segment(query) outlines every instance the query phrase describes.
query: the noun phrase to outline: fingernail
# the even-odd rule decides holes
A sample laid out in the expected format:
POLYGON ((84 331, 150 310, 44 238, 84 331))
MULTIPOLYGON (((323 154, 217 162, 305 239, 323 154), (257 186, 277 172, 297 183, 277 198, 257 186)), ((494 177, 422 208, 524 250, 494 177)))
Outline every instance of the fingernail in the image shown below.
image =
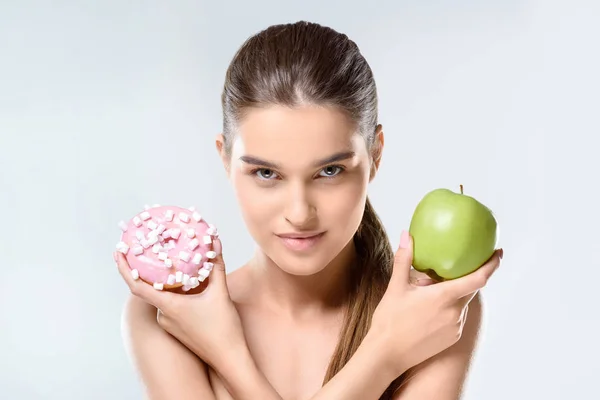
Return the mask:
POLYGON ((499 258, 502 259, 503 257, 503 251, 502 247, 499 251, 499 258))
POLYGON ((409 234, 407 231, 403 230, 401 235, 400 244, 400 248, 408 248, 410 241, 409 234))

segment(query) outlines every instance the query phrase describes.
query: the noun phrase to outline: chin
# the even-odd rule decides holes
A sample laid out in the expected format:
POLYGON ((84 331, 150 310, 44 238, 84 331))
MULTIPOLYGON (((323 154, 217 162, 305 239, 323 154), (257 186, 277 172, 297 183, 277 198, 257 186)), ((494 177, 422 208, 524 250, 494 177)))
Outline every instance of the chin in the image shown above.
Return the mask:
POLYGON ((277 244, 270 246, 270 250, 267 255, 279 269, 291 275, 300 276, 309 276, 317 274, 323 271, 344 248, 343 244, 326 246, 323 242, 320 247, 307 252, 296 252, 288 249, 284 246, 277 244))
POLYGON ((311 258, 306 258, 300 259, 293 257, 280 256, 273 260, 279 269, 291 275, 298 276, 309 276, 317 274, 325 269, 328 263, 320 262, 319 260, 311 258))

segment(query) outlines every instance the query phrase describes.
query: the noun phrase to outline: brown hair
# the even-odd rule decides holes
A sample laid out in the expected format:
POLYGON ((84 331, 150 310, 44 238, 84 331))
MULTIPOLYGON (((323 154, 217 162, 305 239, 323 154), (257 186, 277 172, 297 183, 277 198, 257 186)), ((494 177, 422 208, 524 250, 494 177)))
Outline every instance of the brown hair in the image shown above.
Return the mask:
MULTIPOLYGON (((356 124, 358 132, 363 136, 369 149, 373 147, 377 123, 377 90, 371 69, 354 42, 345 35, 318 24, 301 21, 291 24, 274 25, 249 38, 236 53, 227 71, 222 97, 223 115, 223 130, 225 151, 230 152, 232 139, 237 123, 250 108, 267 106, 275 104, 293 107, 307 103, 336 107, 346 113, 356 124)), ((369 329, 373 313, 384 293, 390 279, 394 255, 383 225, 367 197, 363 218, 354 238, 359 260, 353 278, 354 286, 339 341, 324 379, 324 384, 341 370, 356 351, 369 329)), ((403 377, 398 377, 380 399, 390 399, 393 393, 400 385, 403 377)))

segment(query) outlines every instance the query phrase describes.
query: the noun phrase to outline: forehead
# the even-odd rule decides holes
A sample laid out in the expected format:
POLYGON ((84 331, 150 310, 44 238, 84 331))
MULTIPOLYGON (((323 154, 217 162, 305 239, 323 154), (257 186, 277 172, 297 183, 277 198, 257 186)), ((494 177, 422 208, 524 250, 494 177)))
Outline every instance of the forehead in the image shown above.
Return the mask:
POLYGON ((250 155, 287 165, 306 162, 325 157, 337 152, 349 150, 361 155, 366 153, 366 147, 363 139, 356 132, 356 127, 348 117, 340 111, 331 107, 311 106, 292 108, 279 106, 257 109, 253 109, 247 113, 238 127, 238 131, 232 147, 234 158, 243 155, 250 155))

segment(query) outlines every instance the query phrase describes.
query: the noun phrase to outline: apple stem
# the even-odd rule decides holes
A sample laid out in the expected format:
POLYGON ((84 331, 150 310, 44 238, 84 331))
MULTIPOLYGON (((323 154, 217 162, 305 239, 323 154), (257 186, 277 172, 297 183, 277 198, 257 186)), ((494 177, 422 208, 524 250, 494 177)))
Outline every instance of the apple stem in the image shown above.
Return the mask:
POLYGON ((460 188, 460 193, 463 194, 464 194, 463 190, 463 186, 461 183, 460 188))

